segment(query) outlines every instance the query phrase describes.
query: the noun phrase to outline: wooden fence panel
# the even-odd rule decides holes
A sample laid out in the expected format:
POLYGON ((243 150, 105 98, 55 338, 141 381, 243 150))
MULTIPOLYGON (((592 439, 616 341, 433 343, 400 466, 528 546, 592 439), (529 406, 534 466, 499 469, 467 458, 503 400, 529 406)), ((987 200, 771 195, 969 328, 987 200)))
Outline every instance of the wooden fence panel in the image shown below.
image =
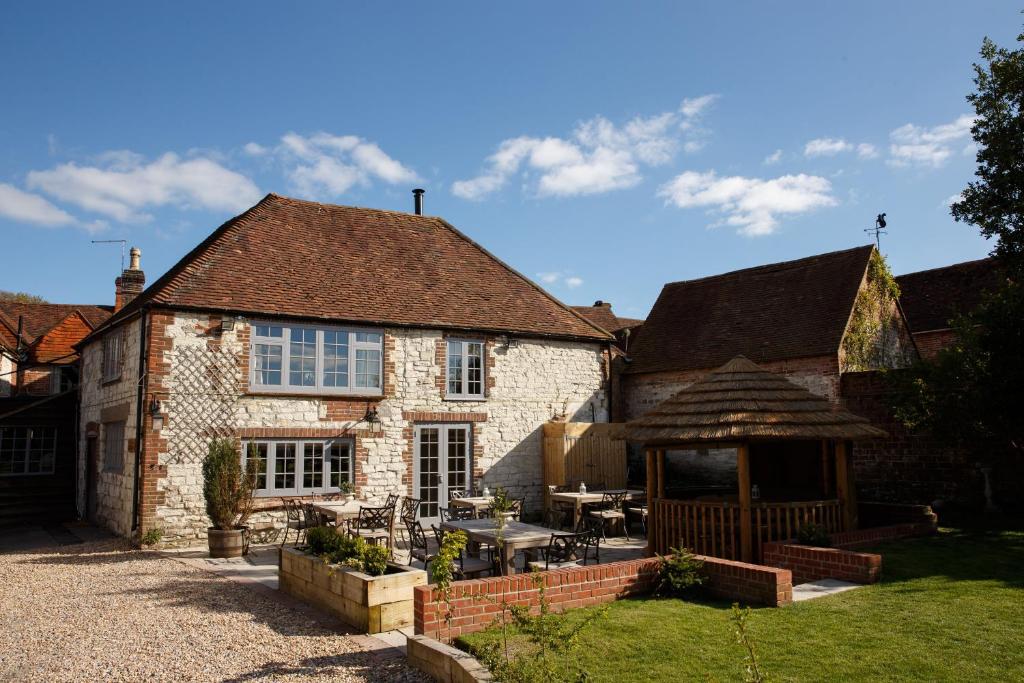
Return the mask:
POLYGON ((543 450, 543 464, 545 495, 548 485, 568 486, 577 484, 581 480, 587 483, 588 487, 603 483, 608 488, 619 489, 627 487, 627 446, 625 441, 612 439, 610 433, 615 425, 608 423, 546 423, 544 427, 543 450))

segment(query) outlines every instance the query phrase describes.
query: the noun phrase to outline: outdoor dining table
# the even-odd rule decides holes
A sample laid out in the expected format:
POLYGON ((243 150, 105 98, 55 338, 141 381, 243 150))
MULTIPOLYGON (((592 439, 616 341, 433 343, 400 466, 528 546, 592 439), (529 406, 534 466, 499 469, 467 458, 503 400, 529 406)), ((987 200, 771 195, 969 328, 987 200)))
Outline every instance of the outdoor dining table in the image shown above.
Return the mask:
POLYGON ((573 528, 576 528, 582 516, 583 505, 599 503, 603 500, 603 493, 620 493, 625 492, 627 500, 644 497, 645 492, 640 490, 614 489, 607 490, 589 491, 587 493, 571 492, 554 492, 549 494, 549 500, 573 504, 574 508, 574 513, 573 528))
POLYGON ((460 497, 452 498, 449 502, 449 506, 466 507, 472 508, 474 512, 474 516, 478 517, 481 510, 493 506, 495 499, 493 496, 470 496, 466 497, 460 497))
POLYGON ((500 548, 501 555, 500 559, 504 575, 508 576, 516 574, 515 558, 517 551, 547 547, 552 534, 557 532, 548 528, 512 520, 504 521, 499 533, 495 519, 480 519, 443 522, 441 526, 447 530, 461 530, 467 534, 470 544, 469 552, 479 552, 479 544, 486 544, 500 548))
POLYGON ((312 503, 314 508, 337 523, 342 520, 350 519, 358 517, 360 508, 363 507, 371 507, 373 503, 363 500, 352 500, 350 501, 320 501, 312 503))

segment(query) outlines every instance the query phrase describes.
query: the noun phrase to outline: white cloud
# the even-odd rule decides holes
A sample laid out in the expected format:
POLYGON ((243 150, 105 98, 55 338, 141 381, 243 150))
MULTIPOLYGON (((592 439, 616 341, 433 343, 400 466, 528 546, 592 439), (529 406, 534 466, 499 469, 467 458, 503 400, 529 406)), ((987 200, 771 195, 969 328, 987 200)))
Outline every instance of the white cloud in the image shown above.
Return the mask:
POLYGON ((241 211, 260 199, 260 191, 250 179, 208 158, 181 159, 176 154, 167 153, 147 164, 142 156, 127 150, 116 150, 100 155, 97 165, 81 166, 73 162, 60 165, 50 170, 29 172, 27 179, 28 187, 79 207, 124 222, 149 221, 152 217, 144 212, 149 208, 173 204, 185 208, 224 211, 241 211))
POLYGON ((71 225, 77 223, 75 218, 39 195, 26 192, 8 184, 0 183, 0 214, 15 221, 24 222, 46 227, 55 227, 71 225))
POLYGON ((274 151, 285 168, 285 174, 292 186, 299 195, 310 199, 338 197, 355 185, 369 186, 374 178, 392 184, 416 182, 419 178, 415 172, 387 154, 376 144, 351 135, 339 136, 323 132, 307 136, 291 132, 282 136, 280 144, 274 151))
POLYGON ((501 189, 517 174, 521 173, 526 177, 528 190, 539 196, 573 196, 600 193, 636 186, 642 179, 642 166, 657 166, 669 163, 680 147, 689 154, 698 151, 705 145, 707 131, 699 127, 699 120, 719 96, 706 95, 684 100, 678 109, 648 117, 638 116, 618 126, 601 115, 579 123, 567 138, 522 136, 502 141, 495 152, 487 158, 484 170, 477 177, 453 182, 452 193, 464 199, 479 200, 501 189))
POLYGON ((763 161, 763 165, 772 165, 776 164, 780 162, 782 157, 782 149, 777 149, 771 154, 765 157, 763 161))
POLYGON ((853 149, 853 145, 845 140, 840 138, 817 138, 806 143, 803 154, 807 157, 828 156, 833 156, 853 149))
POLYGON ((244 153, 250 156, 264 156, 269 150, 264 146, 254 142, 249 142, 243 146, 244 153))
POLYGON ((713 171, 703 173, 688 171, 662 186, 658 193, 669 203, 681 208, 702 207, 725 214, 722 223, 736 227, 739 233, 751 236, 771 234, 776 230, 780 215, 794 215, 837 204, 831 193, 831 184, 826 178, 802 174, 787 175, 772 179, 749 178, 738 176, 720 177, 713 171))
POLYGON ((552 271, 548 272, 541 272, 536 274, 537 279, 546 285, 554 285, 560 283, 571 289, 579 288, 584 283, 583 279, 577 276, 573 276, 561 271, 552 271))
POLYGON ((936 168, 942 167, 953 153, 952 145, 969 136, 974 120, 973 115, 963 114, 952 122, 929 128, 925 128, 909 123, 890 132, 890 157, 886 163, 896 167, 914 166, 936 168))
POLYGON ((857 145, 857 155, 863 159, 873 159, 878 157, 879 153, 875 145, 868 143, 861 143, 857 145))
POLYGON ((951 207, 955 203, 962 201, 963 197, 962 193, 957 193, 952 195, 945 199, 942 205, 944 207, 951 207))

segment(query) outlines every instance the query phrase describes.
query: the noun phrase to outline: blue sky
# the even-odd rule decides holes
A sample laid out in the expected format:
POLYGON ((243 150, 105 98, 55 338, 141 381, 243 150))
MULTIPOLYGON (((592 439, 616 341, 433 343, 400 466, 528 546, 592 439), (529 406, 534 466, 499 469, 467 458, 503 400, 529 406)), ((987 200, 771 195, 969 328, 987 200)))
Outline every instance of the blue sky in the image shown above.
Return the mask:
POLYGON ((621 315, 644 316, 664 283, 863 244, 877 212, 887 212, 890 228, 882 247, 898 274, 980 257, 991 248, 972 227, 952 222, 947 206, 974 173, 969 133, 971 66, 984 35, 1009 46, 1022 24, 1019 8, 1008 2, 930 2, 788 3, 387 3, 111 3, 5 3, 0 24, 3 105, 0 109, 0 289, 30 291, 57 302, 111 303, 120 256, 116 246, 90 244, 91 239, 126 239, 143 250, 143 265, 151 282, 219 224, 271 191, 333 203, 411 210, 411 187, 426 187, 426 212, 442 216, 568 304, 610 300, 621 315))

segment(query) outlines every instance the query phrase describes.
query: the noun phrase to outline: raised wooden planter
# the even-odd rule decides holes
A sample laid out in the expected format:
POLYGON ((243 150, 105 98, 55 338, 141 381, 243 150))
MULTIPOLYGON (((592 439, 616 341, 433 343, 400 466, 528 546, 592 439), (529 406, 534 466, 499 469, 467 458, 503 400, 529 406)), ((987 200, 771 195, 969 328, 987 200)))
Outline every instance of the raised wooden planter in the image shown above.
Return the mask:
POLYGON ((282 548, 279 552, 279 590, 333 614, 346 623, 367 633, 378 633, 413 625, 413 607, 414 587, 428 584, 426 571, 390 563, 387 573, 377 577, 335 565, 327 565, 320 558, 292 548, 282 548))

